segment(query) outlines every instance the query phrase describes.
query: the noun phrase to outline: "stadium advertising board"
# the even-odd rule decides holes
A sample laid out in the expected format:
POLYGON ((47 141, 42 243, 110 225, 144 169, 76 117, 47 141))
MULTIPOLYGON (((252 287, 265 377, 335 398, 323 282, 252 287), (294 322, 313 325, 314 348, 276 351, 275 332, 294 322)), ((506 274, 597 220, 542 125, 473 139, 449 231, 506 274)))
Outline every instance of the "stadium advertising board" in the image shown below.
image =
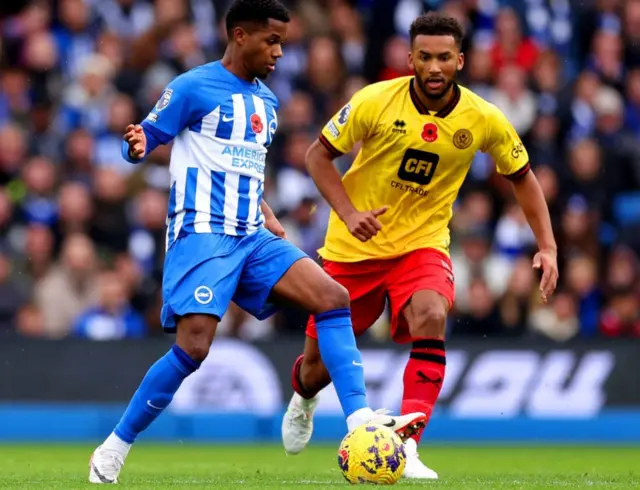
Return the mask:
MULTIPOLYGON (((617 363, 615 349, 587 348, 512 349, 507 346, 487 346, 483 349, 461 345, 449 349, 446 376, 438 408, 457 418, 506 418, 524 415, 535 418, 593 418, 608 404, 640 405, 640 386, 635 379, 635 395, 629 391, 630 386, 620 378, 628 378, 630 373, 623 360, 617 363)), ((222 343, 216 346, 200 372, 183 385, 176 395, 172 409, 181 413, 206 410, 246 410, 265 414, 280 409, 292 392, 289 386, 290 365, 282 360, 294 360, 298 351, 281 345, 245 348, 238 357, 233 343, 222 343)), ((369 399, 372 406, 396 409, 400 406, 403 373, 408 351, 391 348, 363 348, 363 359, 369 399)), ((339 415, 342 411, 332 386, 323 392, 317 413, 339 415)))
MULTIPOLYGON (((471 343, 451 342, 447 357, 447 373, 438 408, 456 418, 506 418, 524 416, 535 418, 591 418, 608 409, 640 410, 640 359, 637 355, 637 346, 634 342, 564 345, 509 343, 481 340, 471 343)), ((0 378, 0 402, 127 402, 146 370, 170 345, 164 338, 143 341, 95 343, 67 341, 57 343, 14 340, 0 344, 3 366, 0 378)), ((175 413, 250 412, 263 417, 280 413, 291 395, 290 367, 302 346, 302 341, 279 340, 275 342, 254 344, 233 340, 221 340, 214 343, 211 354, 200 370, 183 384, 170 408, 175 413)), ((400 403, 403 370, 409 350, 390 346, 363 346, 363 359, 371 406, 397 409, 400 403)), ((340 407, 333 388, 329 387, 322 395, 318 413, 340 415, 340 407)))

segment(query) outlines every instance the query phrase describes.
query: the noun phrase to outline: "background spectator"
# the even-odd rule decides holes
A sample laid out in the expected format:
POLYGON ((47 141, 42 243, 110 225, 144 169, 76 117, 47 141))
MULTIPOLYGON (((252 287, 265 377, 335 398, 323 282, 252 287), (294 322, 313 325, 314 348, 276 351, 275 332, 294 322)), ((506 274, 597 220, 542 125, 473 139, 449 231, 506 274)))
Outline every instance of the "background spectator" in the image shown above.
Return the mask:
POLYGON ((145 326, 143 316, 133 309, 130 301, 128 284, 120 278, 116 271, 106 271, 99 277, 99 299, 97 303, 79 314, 73 328, 73 335, 94 340, 114 340, 126 338, 136 338, 143 337, 145 333, 145 326))
MULTIPOLYGON (((268 155, 265 195, 282 220, 292 241, 313 256, 323 240, 328 210, 304 168, 304 153, 328 117, 365 84, 407 75, 408 25, 421 12, 437 8, 461 21, 468 33, 464 43, 466 65, 458 80, 499 106, 519 131, 548 201, 560 249, 561 282, 558 296, 548 305, 540 305, 537 293, 538 274, 530 269, 535 240, 504 179, 497 177, 491 158, 478 154, 457 202, 451 228, 457 299, 450 321, 451 336, 541 336, 561 342, 575 337, 640 336, 640 190, 640 0, 581 2, 495 0, 484 2, 452 0, 302 0, 288 2, 293 10, 284 56, 269 83, 281 100, 279 133, 268 155)), ((62 337, 73 333, 96 340, 158 334, 170 147, 159 147, 142 166, 121 161, 119 143, 125 125, 144 118, 171 78, 199 64, 219 58, 224 49, 226 35, 222 21, 228 0, 31 0, 22 9, 0 19, 0 203, 0 329, 30 336, 62 337)), ((280 333, 300 334, 307 314, 289 311, 268 322, 255 322, 234 308, 219 332, 253 338, 280 333)), ((355 151, 337 160, 341 172, 348 170, 355 151)), ((375 338, 386 338, 382 326, 375 338)))

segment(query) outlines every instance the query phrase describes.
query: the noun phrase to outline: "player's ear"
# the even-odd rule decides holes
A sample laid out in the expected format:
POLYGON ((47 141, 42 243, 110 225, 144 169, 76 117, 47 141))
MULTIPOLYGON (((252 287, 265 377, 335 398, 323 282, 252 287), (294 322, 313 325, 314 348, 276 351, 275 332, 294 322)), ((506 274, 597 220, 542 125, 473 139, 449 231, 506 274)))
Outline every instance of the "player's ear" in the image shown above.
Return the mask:
POLYGON ((408 54, 408 65, 409 69, 413 72, 415 69, 414 61, 413 60, 413 56, 411 51, 409 51, 408 54))
POLYGON ((465 60, 464 53, 460 53, 458 56, 457 65, 457 70, 460 71, 463 69, 464 64, 465 60))
POLYGON ((245 45, 248 34, 245 29, 239 26, 237 26, 233 28, 231 39, 232 38, 237 44, 241 45, 245 45))

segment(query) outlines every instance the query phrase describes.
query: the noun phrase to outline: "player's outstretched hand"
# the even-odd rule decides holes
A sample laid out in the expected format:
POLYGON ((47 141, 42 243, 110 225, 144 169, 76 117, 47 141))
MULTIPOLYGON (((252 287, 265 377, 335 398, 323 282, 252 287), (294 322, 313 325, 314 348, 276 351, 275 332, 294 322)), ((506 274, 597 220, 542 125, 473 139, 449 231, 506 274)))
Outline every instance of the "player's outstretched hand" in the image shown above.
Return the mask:
POLYGON ((356 211, 346 217, 344 221, 350 233, 364 243, 377 234, 383 227, 376 217, 383 215, 389 208, 387 205, 383 207, 375 210, 367 211, 356 211))
POLYGON ((270 217, 265 219, 264 225, 266 229, 272 233, 277 236, 285 239, 287 238, 285 230, 277 218, 275 217, 270 217))
POLYGON ((141 125, 128 125, 123 139, 128 143, 130 156, 136 159, 140 159, 145 156, 146 148, 146 136, 141 125))
POLYGON ((542 270, 542 276, 540 284, 540 289, 542 301, 546 303, 555 290, 559 275, 557 263, 557 252, 550 250, 541 250, 533 257, 533 268, 535 269, 542 270))

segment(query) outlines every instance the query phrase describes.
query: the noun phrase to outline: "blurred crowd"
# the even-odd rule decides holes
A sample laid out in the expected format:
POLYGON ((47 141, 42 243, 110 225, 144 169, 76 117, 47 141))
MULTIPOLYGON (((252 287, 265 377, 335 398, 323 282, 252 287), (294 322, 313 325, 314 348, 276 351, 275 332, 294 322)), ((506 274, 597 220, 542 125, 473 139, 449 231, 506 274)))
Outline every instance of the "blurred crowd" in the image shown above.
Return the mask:
MULTIPOLYGON (((530 267, 535 241, 513 198, 507 180, 497 177, 491 159, 479 153, 454 209, 452 255, 456 278, 456 306, 449 323, 450 336, 541 337, 562 341, 579 337, 640 337, 640 294, 638 268, 640 249, 640 0, 301 0, 288 3, 294 11, 284 56, 268 83, 281 100, 278 138, 269 154, 265 195, 294 243, 313 256, 323 240, 328 210, 304 168, 304 154, 326 120, 357 90, 371 82, 407 75, 408 26, 418 14, 437 9, 456 17, 464 25, 466 64, 459 81, 500 107, 522 136, 549 204, 558 242, 561 279, 558 292, 548 305, 540 304, 538 289, 539 274, 530 267)), ((102 340, 161 334, 159 318, 167 200, 169 147, 158 147, 143 165, 130 165, 120 158, 120 141, 124 126, 144 118, 167 84, 175 75, 221 56, 227 39, 222 20, 228 1, 213 0, 35 0, 0 20, 0 332, 47 338, 74 336, 102 340)), ((250 338, 281 334, 301 335, 306 313, 290 310, 268 322, 257 322, 233 307, 221 325, 224 333, 250 338)), ((382 318, 374 332, 377 338, 386 339, 386 319, 382 318)), ((349 168, 353 153, 336 161, 342 172, 349 168)))

